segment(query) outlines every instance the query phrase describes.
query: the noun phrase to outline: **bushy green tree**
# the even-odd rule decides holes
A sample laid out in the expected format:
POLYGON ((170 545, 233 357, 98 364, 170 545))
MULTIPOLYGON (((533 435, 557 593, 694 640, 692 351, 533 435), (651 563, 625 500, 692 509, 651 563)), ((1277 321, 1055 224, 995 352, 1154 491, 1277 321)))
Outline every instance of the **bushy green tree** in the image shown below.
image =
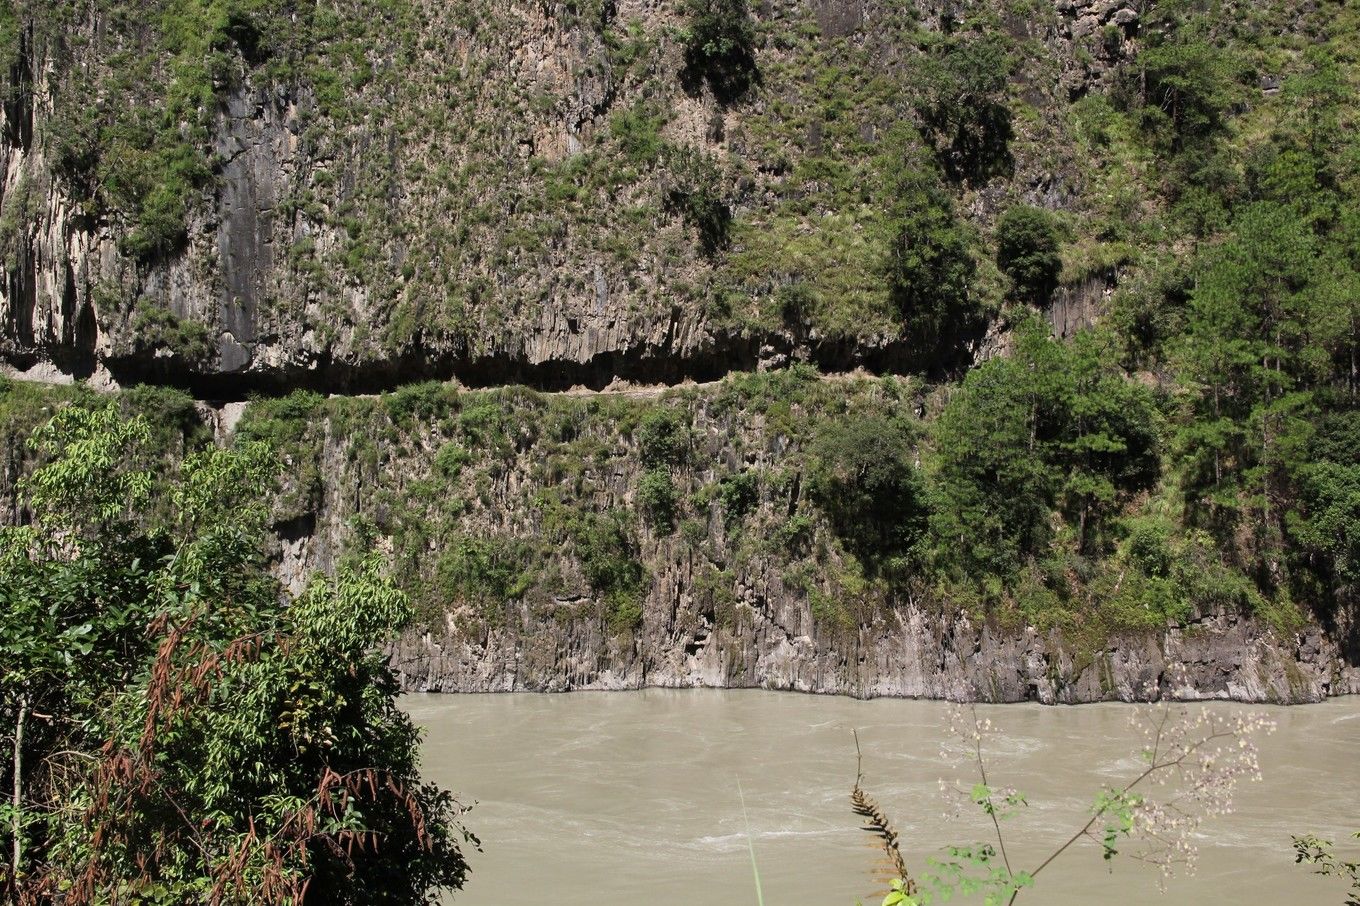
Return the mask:
POLYGON ((1225 18, 1219 11, 1207 12, 1181 0, 1158 4, 1150 10, 1142 30, 1144 45, 1127 71, 1124 93, 1154 150, 1161 156, 1162 185, 1182 221, 1203 236, 1222 227, 1223 216, 1239 191, 1240 156, 1219 142, 1234 106, 1243 100, 1242 84, 1251 76, 1244 53, 1223 38, 1225 18))
POLYGON ((1013 355, 993 360, 969 374, 933 425, 932 512, 930 522, 933 548, 940 558, 972 575, 1010 576, 1023 558, 1040 550, 1049 538, 1049 520, 1063 476, 1050 465, 1065 416, 1059 409, 1063 393, 1061 349, 1035 324, 1019 333, 1013 355))
POLYGON ((971 575, 1009 577, 1025 559, 1043 554, 1052 536, 1054 512, 1062 512, 1073 522, 1080 548, 1098 536, 1103 522, 1129 494, 1149 487, 1158 477, 1156 410, 1148 391, 1118 372, 1105 337, 1083 337, 1069 345, 1051 339, 1045 326, 1031 318, 1018 326, 1013 354, 993 360, 970 374, 933 425, 932 512, 930 519, 932 545, 946 567, 971 575))
POLYGON ((1283 471, 1314 406, 1312 389, 1328 369, 1327 356, 1316 342, 1328 323, 1322 311, 1328 305, 1326 285, 1318 280, 1319 247, 1316 236, 1294 207, 1261 201, 1243 209, 1234 220, 1234 231, 1225 241, 1203 252, 1187 309, 1185 331, 1174 346, 1175 363, 1188 392, 1177 436, 1186 493, 1193 512, 1226 530, 1243 508, 1259 510, 1266 525, 1279 495, 1283 471))
POLYGON ((377 647, 410 617, 408 603, 371 561, 330 581, 316 578, 303 596, 291 601, 267 570, 263 540, 266 495, 278 467, 267 445, 190 454, 176 473, 155 483, 139 450, 151 435, 144 419, 123 417, 114 405, 66 406, 33 437, 44 463, 24 482, 34 523, 0 530, 0 651, 0 716, 14 729, 12 755, 4 766, 6 788, 19 790, 6 807, 4 885, 9 894, 83 902, 230 903, 276 902, 401 903, 428 901, 440 887, 459 887, 466 872, 456 803, 417 774, 418 732, 396 705, 397 681, 377 647))
POLYGON ((1135 81, 1133 88, 1141 102, 1145 126, 1162 135, 1173 150, 1185 150, 1188 145, 1205 139, 1222 127, 1229 108, 1237 96, 1237 79, 1242 67, 1238 60, 1221 46, 1216 32, 1221 24, 1216 17, 1199 11, 1184 0, 1154 6, 1144 31, 1147 36, 1130 75, 1135 81))
POLYGON ((952 179, 978 182, 1010 172, 1012 164, 1009 146, 1013 130, 1007 96, 1008 81, 1014 62, 1008 43, 998 30, 984 33, 964 32, 940 40, 921 63, 921 86, 916 108, 934 141, 940 165, 952 179))
POLYGON ((933 169, 909 166, 901 179, 894 204, 897 214, 896 236, 889 265, 892 297, 908 331, 929 341, 953 334, 965 333, 977 322, 979 311, 971 289, 975 270, 966 228, 956 215, 952 199, 941 184, 933 169))
POLYGON ((1353 590, 1360 581, 1360 465, 1325 461, 1305 465, 1301 471, 1301 497, 1299 508, 1291 512, 1291 526, 1304 551, 1319 558, 1323 567, 1339 585, 1353 590))
POLYGON ((886 415, 855 415, 825 427, 816 437, 810 450, 808 487, 811 497, 829 517, 837 533, 852 551, 867 561, 907 556, 922 536, 926 523, 927 507, 923 478, 916 464, 916 433, 912 424, 902 418, 886 415))
POLYGON ((686 0, 687 28, 685 40, 686 77, 705 80, 720 102, 729 103, 740 98, 758 79, 755 57, 755 32, 746 0, 686 0))
POLYGON ((1054 215, 1045 210, 1026 205, 1016 205, 1007 209, 997 221, 997 265, 1010 277, 1018 297, 1034 304, 1047 303, 1057 285, 1062 265, 1060 251, 1061 245, 1060 230, 1054 215))
POLYGON ((648 521, 661 533, 667 534, 673 529, 677 508, 676 489, 670 474, 663 469, 651 469, 644 473, 639 481, 637 491, 638 504, 648 521))
POLYGON ((1129 493, 1152 487, 1159 478, 1161 466, 1158 448, 1161 418, 1151 393, 1141 385, 1128 379, 1116 366, 1112 338, 1104 333, 1086 332, 1078 335, 1065 349, 1065 424, 1056 458, 1064 473, 1059 502, 1076 529, 1078 549, 1085 552, 1129 493))
POLYGON ((677 409, 667 407, 654 409, 646 414, 641 421, 636 433, 642 463, 647 469, 681 466, 688 457, 692 440, 689 425, 683 413, 677 409))

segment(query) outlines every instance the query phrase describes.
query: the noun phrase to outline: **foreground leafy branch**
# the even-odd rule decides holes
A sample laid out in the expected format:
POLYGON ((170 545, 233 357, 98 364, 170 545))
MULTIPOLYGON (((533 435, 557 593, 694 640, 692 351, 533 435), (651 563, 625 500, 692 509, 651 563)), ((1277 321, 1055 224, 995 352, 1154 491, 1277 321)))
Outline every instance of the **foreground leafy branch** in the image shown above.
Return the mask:
MULTIPOLYGON (((1306 863, 1315 866, 1315 873, 1327 876, 1334 876, 1350 882, 1350 888, 1344 906, 1360 906, 1360 862, 1347 861, 1336 856, 1331 841, 1321 839, 1313 834, 1302 836, 1293 836, 1296 863, 1306 863)), ((1360 839, 1360 831, 1351 835, 1356 839, 1360 839)))
POLYGON ((192 453, 171 474, 157 474, 145 452, 149 426, 108 406, 63 408, 34 436, 32 448, 41 463, 24 482, 34 522, 0 530, 0 717, 12 732, 2 830, 9 858, 0 873, 0 898, 23 903, 432 903, 441 888, 460 887, 467 872, 461 845, 475 842, 459 825, 460 807, 448 793, 421 780, 418 767, 419 732, 396 704, 399 683, 379 648, 411 617, 410 605, 370 555, 331 579, 315 577, 300 596, 288 596, 267 568, 265 507, 278 464, 264 443, 192 453))

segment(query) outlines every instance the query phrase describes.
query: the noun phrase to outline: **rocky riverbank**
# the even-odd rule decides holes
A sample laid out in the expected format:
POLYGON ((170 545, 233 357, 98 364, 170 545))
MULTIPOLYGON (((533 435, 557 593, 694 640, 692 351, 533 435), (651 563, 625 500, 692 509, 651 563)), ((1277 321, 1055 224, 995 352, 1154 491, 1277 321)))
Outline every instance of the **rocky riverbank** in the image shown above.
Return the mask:
POLYGON ((1360 671, 1321 626, 1283 634, 1252 620, 1220 613, 1159 632, 1120 632, 1093 649, 1058 632, 978 625, 965 618, 949 620, 910 607, 850 640, 829 641, 802 624, 796 608, 754 599, 749 605, 752 620, 741 633, 716 636, 704 629, 650 635, 636 645, 622 646, 600 631, 566 632, 549 625, 516 631, 493 631, 472 639, 455 633, 413 633, 393 648, 394 659, 407 690, 426 692, 547 692, 699 687, 756 688, 863 697, 906 697, 968 701, 1070 704, 1104 701, 1213 700, 1292 704, 1320 701, 1330 696, 1360 693, 1360 671))

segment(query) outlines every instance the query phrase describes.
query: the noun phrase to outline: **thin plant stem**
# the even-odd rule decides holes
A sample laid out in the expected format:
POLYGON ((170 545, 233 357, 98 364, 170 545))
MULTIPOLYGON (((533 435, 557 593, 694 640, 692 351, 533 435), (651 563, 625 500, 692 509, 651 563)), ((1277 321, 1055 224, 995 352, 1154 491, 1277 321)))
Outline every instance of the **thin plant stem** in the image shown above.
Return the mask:
POLYGON ((750 827, 749 819, 744 800, 744 794, 738 777, 737 783, 739 795, 746 831, 749 852, 753 874, 758 906, 764 906, 763 893, 758 867, 754 850, 753 839, 750 827))
POLYGON ((970 704, 974 725, 974 737, 975 755, 979 769, 982 784, 987 788, 987 810, 995 829, 1000 851, 1008 876, 1012 878, 1014 874, 1011 868, 1007 854, 1003 834, 996 813, 995 805, 992 801, 990 785, 989 786, 984 760, 981 749, 981 735, 975 705, 970 704))
POLYGON ((13 747, 12 836, 12 882, 15 893, 19 893, 21 886, 20 873, 22 865, 22 802, 22 761, 26 718, 28 709, 28 695, 20 695, 18 702, 18 710, 13 747))

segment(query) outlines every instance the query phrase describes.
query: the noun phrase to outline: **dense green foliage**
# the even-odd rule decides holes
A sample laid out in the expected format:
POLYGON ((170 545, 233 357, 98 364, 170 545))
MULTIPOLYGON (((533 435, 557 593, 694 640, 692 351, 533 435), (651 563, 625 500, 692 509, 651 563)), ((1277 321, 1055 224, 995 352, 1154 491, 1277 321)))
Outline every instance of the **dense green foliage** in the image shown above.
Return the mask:
POLYGON ((893 299, 909 331, 924 342, 938 341, 947 342, 954 336, 965 333, 979 315, 973 283, 976 267, 971 254, 969 237, 965 226, 956 216, 952 199, 931 169, 908 169, 901 181, 897 205, 901 211, 890 267, 893 299))
POLYGON ((1011 277, 1016 297, 1037 304, 1046 303, 1057 285, 1061 267, 1059 231, 1052 214, 1041 209, 1027 206, 1016 206, 1007 210, 998 220, 997 262, 1002 271, 1011 277))
POLYGON ((924 532, 927 507, 922 476, 913 463, 916 438, 914 426, 902 419, 870 415, 843 425, 831 423, 822 426, 813 444, 809 466, 809 492, 829 517, 837 532, 858 555, 869 558, 906 556, 924 532))
POLYGON ((689 17, 685 51, 686 64, 694 75, 706 80, 714 94, 724 103, 738 99, 758 77, 754 53, 755 32, 745 0, 686 0, 686 10, 689 17))
POLYGON ((1044 555, 1052 538, 1051 514, 1058 508, 1073 524, 1078 552, 1099 538, 1103 520, 1130 494, 1149 488, 1158 476, 1157 413, 1150 393, 1121 376, 1096 338, 1088 335, 1069 347, 1054 342, 1032 321, 1019 328, 1014 355, 993 361, 971 373, 935 425, 936 510, 932 520, 942 556, 970 576, 1012 575, 1026 558, 1044 555))
POLYGON ((32 449, 42 460, 23 483, 34 522, 0 529, 0 651, 0 708, 13 750, 3 769, 8 797, 0 815, 7 859, 0 880, 6 895, 79 902, 242 902, 406 903, 427 901, 441 888, 460 886, 465 875, 458 807, 448 794, 419 780, 418 732, 396 703, 396 676, 374 646, 391 637, 411 615, 407 599, 368 559, 290 600, 268 571, 264 553, 265 507, 278 465, 264 443, 189 453, 173 475, 152 470, 153 432, 142 416, 125 417, 113 403, 61 407, 33 436, 32 449))
POLYGON ((688 458, 691 440, 688 427, 681 412, 670 408, 661 408, 648 413, 642 419, 637 433, 640 458, 643 465, 649 468, 674 467, 682 465, 688 458))
POLYGON ((1010 142, 1012 135, 1011 113, 1005 100, 1008 78, 1013 66, 1010 50, 1004 38, 995 31, 962 33, 939 40, 923 68, 924 82, 917 104, 919 113, 934 138, 941 165, 953 178, 977 181, 1008 172, 1011 165, 1010 142))
POLYGON ((637 492, 639 507, 657 529, 666 530, 673 526, 677 510, 676 490, 672 479, 667 471, 660 469, 652 469, 645 473, 640 480, 637 492))

